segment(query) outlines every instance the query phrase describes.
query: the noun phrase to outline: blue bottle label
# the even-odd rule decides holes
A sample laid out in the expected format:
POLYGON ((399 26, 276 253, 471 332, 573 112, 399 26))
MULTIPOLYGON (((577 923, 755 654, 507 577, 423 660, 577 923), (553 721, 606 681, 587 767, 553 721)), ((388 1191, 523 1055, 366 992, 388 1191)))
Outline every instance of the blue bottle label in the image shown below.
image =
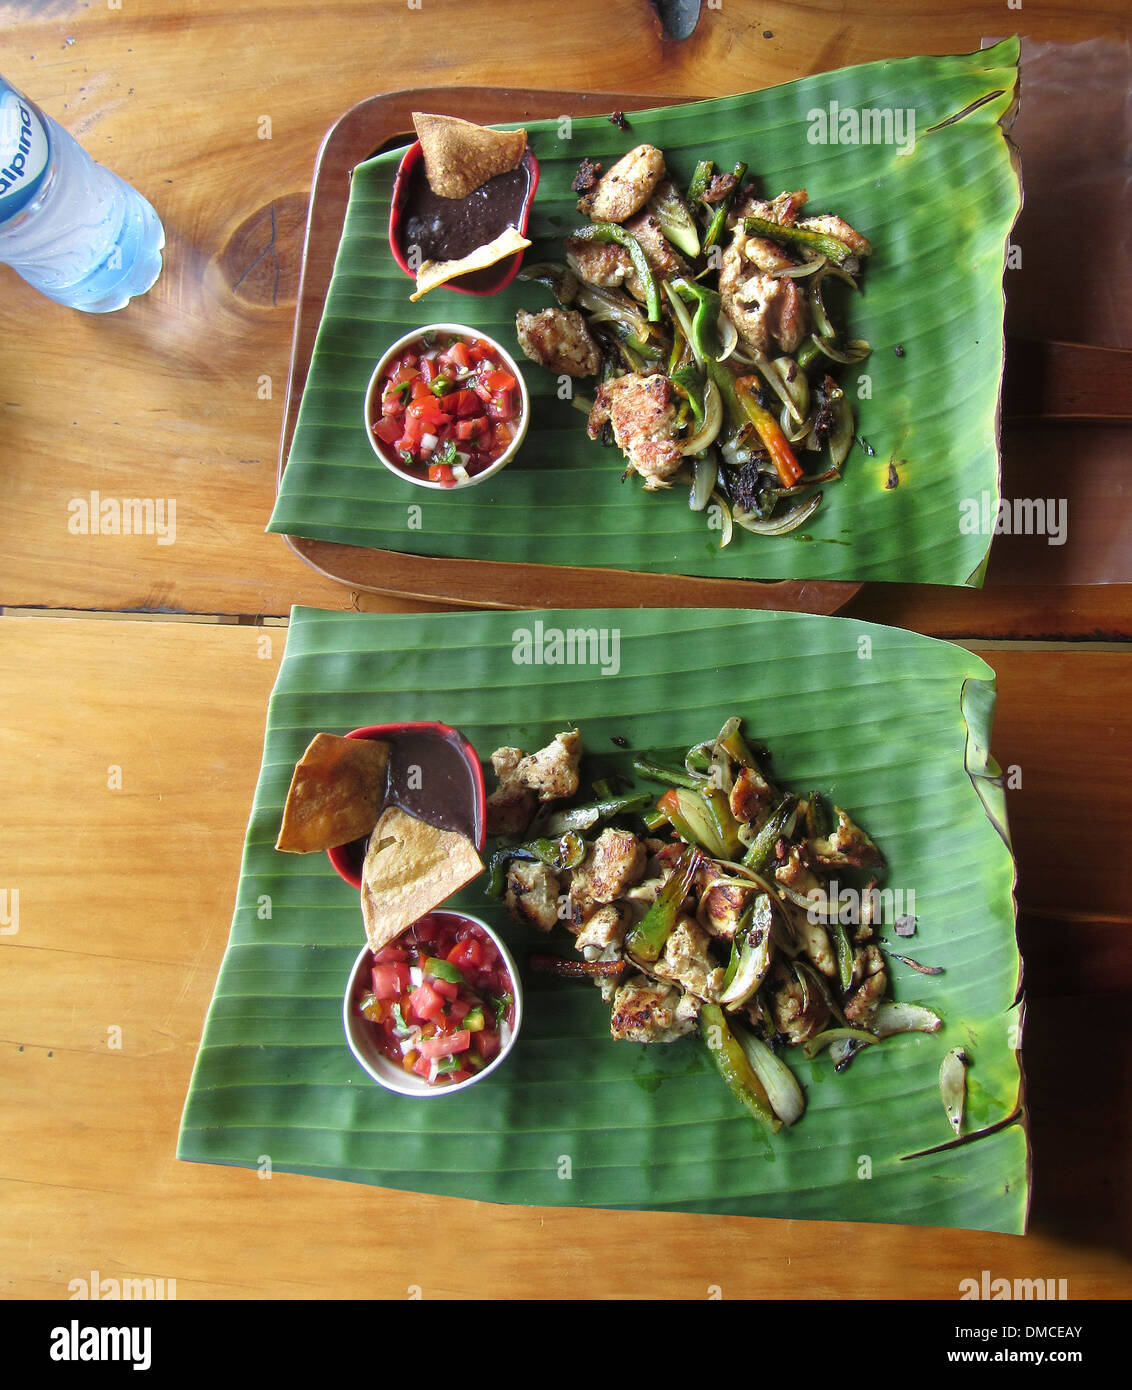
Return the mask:
POLYGON ((47 133, 35 109, 17 92, 0 81, 0 224, 4 223, 28 203, 38 190, 46 174, 50 151, 47 133))

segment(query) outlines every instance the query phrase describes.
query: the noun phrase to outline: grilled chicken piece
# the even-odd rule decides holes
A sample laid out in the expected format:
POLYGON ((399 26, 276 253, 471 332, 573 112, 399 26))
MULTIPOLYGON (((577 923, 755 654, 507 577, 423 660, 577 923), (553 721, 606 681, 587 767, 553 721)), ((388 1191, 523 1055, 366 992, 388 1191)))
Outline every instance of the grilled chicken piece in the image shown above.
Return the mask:
POLYGON ((697 920, 710 936, 732 940, 754 888, 748 889, 731 884, 717 883, 705 891, 701 890, 697 912, 697 920))
POLYGON ((746 216, 754 216, 788 227, 796 224, 798 212, 802 210, 808 201, 808 193, 804 189, 779 194, 774 200, 768 201, 752 196, 746 198, 743 203, 731 216, 730 221, 737 222, 746 216))
POLYGON ((643 843, 630 832, 607 827, 593 844, 582 864, 574 871, 570 886, 570 922, 574 929, 587 925, 597 906, 610 903, 626 895, 644 874, 647 858, 643 843))
POLYGON ((854 959, 852 987, 853 992, 844 1006, 845 1019, 850 1025, 870 1027, 877 1008, 886 994, 888 983, 884 957, 876 946, 870 945, 855 951, 854 959))
POLYGON ((535 795, 518 781, 517 768, 524 755, 521 749, 504 746, 491 754, 491 762, 499 782, 499 787, 488 796, 485 806, 486 828, 489 835, 520 836, 532 819, 537 802, 535 795))
POLYGON ((813 872, 807 853, 799 846, 793 845, 785 862, 775 869, 775 876, 778 881, 804 897, 813 897, 818 904, 824 906, 827 901, 826 892, 813 872))
POLYGON ((770 785, 755 768, 743 767, 736 777, 729 795, 729 802, 732 813, 739 821, 759 825, 774 807, 774 794, 770 785))
POLYGON ((838 824, 828 838, 809 841, 808 846, 819 863, 829 866, 881 866, 885 862, 877 846, 865 832, 855 825, 844 810, 834 806, 838 824))
POLYGON ((578 766, 582 751, 582 741, 578 729, 558 733, 552 742, 542 749, 522 759, 516 768, 516 776, 521 785, 536 793, 539 801, 544 802, 572 796, 579 787, 578 766))
POLYGON ((579 311, 559 308, 548 308, 535 315, 520 309, 516 315, 516 333, 520 347, 528 358, 554 373, 578 377, 593 376, 599 371, 601 359, 600 351, 579 311))
POLYGON ((872 246, 868 240, 838 216, 826 214, 800 220, 795 224, 800 228, 825 234, 833 237, 847 245, 856 256, 867 256, 872 254, 872 246))
POLYGON ((636 298, 644 302, 645 292, 627 249, 617 244, 570 238, 565 243, 567 265, 583 282, 603 288, 617 288, 623 286, 636 298))
POLYGON ((624 896, 636 919, 642 919, 655 900, 664 882, 664 878, 659 876, 649 876, 628 890, 624 896))
POLYGON ((689 993, 702 1000, 713 1002, 719 998, 725 973, 724 967, 714 965, 708 954, 708 935, 691 917, 681 916, 666 942, 664 953, 652 968, 653 973, 678 984, 689 993))
POLYGON ((698 1012, 698 1001, 689 1001, 672 985, 651 981, 637 974, 615 991, 610 1030, 614 1039, 644 1043, 671 1042, 693 1030, 698 1012))
POLYGON ((597 903, 612 903, 643 877, 647 859, 644 844, 631 832, 607 826, 594 843, 586 859, 575 873, 575 883, 581 878, 590 897, 597 903))
POLYGON ((776 960, 768 976, 768 988, 774 1032, 783 1034, 793 1043, 801 1042, 823 1030, 830 1018, 830 1012, 818 989, 812 984, 804 990, 790 965, 780 960, 776 960))
POLYGON ((786 354, 795 353, 808 332, 808 309, 803 292, 791 278, 773 279, 773 271, 789 268, 797 263, 768 240, 747 236, 740 226, 722 257, 719 276, 719 291, 723 309, 734 324, 739 336, 749 346, 766 353, 774 340, 786 354))
POLYGON ((538 861, 512 860, 509 868, 504 901, 512 917, 519 923, 529 923, 545 933, 558 922, 558 906, 559 884, 557 876, 548 866, 538 861))
POLYGON ((614 164, 601 178, 592 190, 578 200, 578 211, 594 220, 621 223, 642 209, 666 171, 662 152, 651 145, 642 144, 633 149, 614 164))
POLYGON ((837 976, 837 963, 830 941, 828 930, 821 922, 811 920, 808 912, 799 912, 794 916, 793 925, 796 937, 807 957, 821 973, 832 979, 837 976))
POLYGON ((689 269, 688 263, 665 237, 659 220, 648 211, 643 211, 625 223, 625 230, 631 233, 639 243, 650 268, 660 278, 686 275, 689 269))
POLYGON ((630 373, 605 382, 599 387, 588 421, 589 438, 596 439, 606 421, 611 421, 615 441, 627 457, 631 466, 644 478, 646 490, 654 490, 667 485, 666 481, 679 469, 683 460, 676 438, 676 409, 672 401, 672 387, 663 373, 646 376, 630 373))
POLYGON ((587 920, 575 941, 576 948, 584 954, 587 960, 608 959, 618 958, 625 938, 628 919, 626 911, 618 904, 611 903, 600 906, 587 920))

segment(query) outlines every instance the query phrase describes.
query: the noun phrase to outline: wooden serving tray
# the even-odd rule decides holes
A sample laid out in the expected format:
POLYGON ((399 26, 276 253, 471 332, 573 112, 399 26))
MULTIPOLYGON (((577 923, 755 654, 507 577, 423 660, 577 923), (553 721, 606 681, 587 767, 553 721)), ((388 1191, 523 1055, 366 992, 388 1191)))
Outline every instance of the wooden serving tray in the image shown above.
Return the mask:
MULTIPOLYGON (((435 602, 498 608, 628 605, 694 607, 740 607, 834 613, 861 589, 861 583, 808 581, 758 582, 592 568, 536 565, 421 556, 298 537, 284 537, 295 553, 319 572, 352 588, 435 602)), ((412 140, 412 110, 424 109, 454 114, 481 123, 583 116, 653 107, 663 100, 654 95, 603 93, 581 94, 521 89, 450 87, 397 92, 370 98, 349 109, 328 131, 317 154, 303 251, 278 470, 279 479, 285 468, 346 213, 353 167, 378 152, 412 140)))

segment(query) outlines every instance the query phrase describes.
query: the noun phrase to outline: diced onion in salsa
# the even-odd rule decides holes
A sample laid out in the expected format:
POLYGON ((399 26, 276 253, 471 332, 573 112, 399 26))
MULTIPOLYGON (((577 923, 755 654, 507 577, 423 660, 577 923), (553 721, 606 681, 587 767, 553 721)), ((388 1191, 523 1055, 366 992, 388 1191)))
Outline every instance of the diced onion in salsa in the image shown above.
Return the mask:
POLYGON ((369 983, 358 991, 357 1008, 374 1026, 383 1055, 433 1085, 446 1085, 468 1079, 494 1059, 508 1039, 514 1022, 514 988, 506 965, 492 940, 477 924, 452 913, 434 913, 419 920, 395 941, 373 956, 369 983))
POLYGON ((371 426, 375 438, 403 471, 412 477, 452 486, 470 480, 491 466, 511 445, 520 424, 521 394, 515 375, 488 341, 437 332, 423 334, 392 359, 382 378, 371 426))

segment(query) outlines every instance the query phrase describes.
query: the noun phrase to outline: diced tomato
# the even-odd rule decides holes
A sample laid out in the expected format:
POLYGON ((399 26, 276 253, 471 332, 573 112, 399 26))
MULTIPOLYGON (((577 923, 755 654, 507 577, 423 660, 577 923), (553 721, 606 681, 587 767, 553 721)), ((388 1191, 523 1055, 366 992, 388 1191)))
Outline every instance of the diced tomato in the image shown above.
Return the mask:
POLYGON ((485 1061, 490 1061, 497 1055, 500 1045, 500 1037, 497 1031, 486 1028, 471 1035, 475 1049, 485 1061))
POLYGON ((426 916, 416 923, 413 930, 417 939, 422 942, 428 942, 433 940, 441 929, 436 920, 430 916, 426 916))
POLYGON ((411 1067, 412 1072, 426 1080, 431 1076, 432 1066, 431 1059, 419 1054, 411 1067))
POLYGON ((421 1041, 419 1049, 422 1057, 437 1058, 456 1054, 468 1050, 472 1035, 467 1029, 449 1033, 439 1033, 432 1038, 421 1041))
POLYGON ((482 415, 483 411, 483 403, 475 391, 464 388, 449 393, 444 402, 445 408, 451 414, 461 419, 465 419, 482 415))
POLYGON ((472 367, 472 359, 469 348, 463 341, 458 339, 447 351, 448 358, 456 365, 464 369, 472 367))
POLYGON ((388 962, 390 963, 375 964, 372 969, 373 992, 379 1000, 394 999, 408 992, 410 984, 409 969, 404 962, 388 962))
POLYGON ((510 391, 516 389, 517 383, 513 375, 506 370, 500 369, 486 373, 485 383, 493 395, 503 391, 510 391))
POLYGON ((415 1068, 415 1064, 418 1062, 420 1055, 416 1050, 410 1049, 402 1058, 402 1064, 406 1071, 412 1072, 415 1068))
POLYGON ((408 1007, 417 1021, 422 1022, 439 1019, 443 1013, 444 999, 427 983, 422 983, 408 996, 408 1007))
POLYGON ((420 379, 427 384, 431 382, 436 374, 435 363, 435 359, 430 359, 426 357, 421 359, 419 367, 419 371, 420 379))
POLYGON ((399 415, 396 417, 389 415, 373 425, 374 434, 383 444, 392 445, 402 435, 404 427, 403 419, 399 415))
POLYGON ((457 1023, 462 1022, 472 1007, 468 1000, 459 998, 454 998, 449 1006, 449 1018, 451 1022, 457 1023))
POLYGON ((429 480, 441 483, 446 486, 453 486, 456 480, 451 466, 446 464, 430 464, 428 471, 429 480))
POLYGON ((491 419, 502 421, 508 421, 514 418, 515 412, 514 396, 512 392, 508 391, 492 397, 486 404, 486 414, 491 419))
POLYGON ((392 961, 407 961, 409 956, 406 950, 391 943, 375 954, 374 959, 375 963, 384 963, 392 961))
POLYGON ((484 957, 483 948, 480 942, 474 937, 468 937, 456 944, 447 955, 447 959, 463 971, 467 972, 477 970, 482 964, 484 957))
POLYGON ((460 1068, 451 1072, 443 1074, 439 1079, 446 1084, 451 1084, 468 1079, 473 1074, 469 1069, 460 1068))
POLYGON ((429 981, 432 988, 445 999, 451 1002, 457 999, 459 994, 459 985, 455 983, 439 979, 433 979, 429 981))
POLYGON ((475 418, 458 420, 455 429, 455 436, 457 441, 464 442, 474 439, 483 434, 487 427, 487 423, 482 416, 475 418))

